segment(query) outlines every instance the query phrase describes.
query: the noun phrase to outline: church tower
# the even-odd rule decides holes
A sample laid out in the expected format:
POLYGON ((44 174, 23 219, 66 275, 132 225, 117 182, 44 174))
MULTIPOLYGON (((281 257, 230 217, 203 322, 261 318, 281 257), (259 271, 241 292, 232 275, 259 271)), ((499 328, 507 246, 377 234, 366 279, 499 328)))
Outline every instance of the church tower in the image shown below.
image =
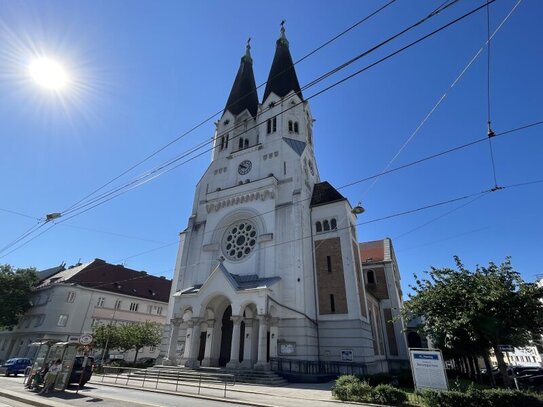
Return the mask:
POLYGON ((339 361, 348 357, 352 361, 364 362, 369 360, 372 340, 355 230, 356 221, 348 201, 327 182, 320 182, 313 146, 313 121, 308 102, 303 97, 284 30, 282 25, 262 101, 258 102, 249 43, 243 56, 222 116, 216 123, 211 163, 198 183, 187 227, 181 234, 168 317, 171 321, 165 332, 163 351, 166 363, 190 366, 220 366, 268 369, 271 359, 278 357, 312 361, 321 360, 339 361))

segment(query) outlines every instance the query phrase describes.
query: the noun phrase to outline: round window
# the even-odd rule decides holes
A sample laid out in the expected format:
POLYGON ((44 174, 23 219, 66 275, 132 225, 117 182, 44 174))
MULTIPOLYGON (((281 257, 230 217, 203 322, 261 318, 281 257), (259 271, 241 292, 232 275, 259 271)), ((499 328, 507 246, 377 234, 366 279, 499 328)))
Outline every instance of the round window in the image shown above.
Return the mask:
POLYGON ((256 226, 251 222, 247 220, 243 220, 229 226, 224 235, 222 246, 225 255, 229 260, 237 261, 241 260, 249 255, 253 250, 256 244, 257 238, 256 226))

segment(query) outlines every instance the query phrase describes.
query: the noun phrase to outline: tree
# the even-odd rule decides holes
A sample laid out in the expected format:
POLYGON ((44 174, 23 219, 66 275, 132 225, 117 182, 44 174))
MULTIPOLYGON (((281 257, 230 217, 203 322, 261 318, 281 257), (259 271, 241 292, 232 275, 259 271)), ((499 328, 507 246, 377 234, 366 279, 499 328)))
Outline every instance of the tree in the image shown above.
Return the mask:
POLYGON ((424 280, 415 275, 415 285, 411 287, 415 292, 402 310, 404 316, 421 316, 424 320, 421 332, 447 349, 462 356, 467 354, 487 356, 488 349, 492 349, 496 357, 505 385, 509 384, 505 361, 498 345, 525 346, 543 334, 543 289, 534 284, 524 282, 518 272, 513 271, 509 257, 499 266, 491 262, 487 267, 477 266, 474 272, 466 269, 458 257, 455 257, 456 269, 442 268, 444 269, 431 268, 424 280))
POLYGON ((156 346, 161 342, 162 334, 162 330, 159 324, 150 322, 133 324, 120 324, 116 325, 110 324, 97 327, 94 331, 94 343, 96 347, 104 350, 105 355, 109 349, 118 349, 124 352, 135 350, 135 355, 134 362, 136 362, 138 354, 144 346, 156 346))
POLYGON ((34 268, 14 269, 11 265, 0 265, 0 328, 10 328, 17 324, 20 317, 32 306, 31 299, 35 287, 40 281, 34 268))

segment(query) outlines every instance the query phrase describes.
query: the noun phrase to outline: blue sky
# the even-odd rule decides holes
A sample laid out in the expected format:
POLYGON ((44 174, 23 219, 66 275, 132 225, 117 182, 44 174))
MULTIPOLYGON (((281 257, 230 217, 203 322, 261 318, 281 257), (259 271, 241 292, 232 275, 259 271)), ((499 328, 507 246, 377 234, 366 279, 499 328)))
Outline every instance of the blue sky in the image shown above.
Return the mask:
MULTIPOLYGON (((224 107, 248 37, 252 38, 252 53, 257 84, 266 80, 281 22, 284 18, 295 61, 385 3, 381 1, 182 2, 178 1, 4 1, 0 10, 0 118, 2 132, 0 246, 5 246, 37 221, 4 211, 11 210, 37 218, 52 212, 61 212, 116 175, 224 107), (28 77, 27 66, 37 54, 63 61, 74 82, 59 95, 40 88, 28 77)), ((321 177, 337 187, 382 171, 482 45, 486 37, 486 15, 483 11, 310 101, 315 120, 315 148, 321 177)), ((55 227, 1 260, 19 267, 34 266, 41 270, 63 262, 71 264, 97 257, 154 274, 171 276, 175 262, 177 233, 184 229, 192 206, 194 187, 210 160, 209 153, 157 179, 55 227)), ((414 272, 453 265, 452 255, 459 255, 469 267, 512 256, 514 266, 529 281, 542 272, 537 255, 541 250, 543 223, 540 213, 543 183, 491 193, 426 225, 466 201, 358 227, 361 241, 392 237, 406 291, 414 272)), ((492 41, 491 78, 492 128, 498 133, 543 119, 543 83, 541 79, 543 27, 540 22, 543 2, 524 0, 492 41)), ((374 185, 370 181, 340 190, 353 204, 361 200, 367 212, 358 218, 362 222, 491 188, 494 184, 488 142, 380 178, 374 185)), ((400 165, 486 136, 486 50, 467 71, 392 165, 400 165)), ((303 85, 424 16, 443 1, 398 0, 387 9, 296 66, 298 77, 303 85)), ((541 126, 493 139, 498 185, 505 185, 543 179, 541 126)), ((484 2, 463 0, 439 16, 330 79, 303 92, 306 97, 484 2)), ((214 127, 210 121, 120 180, 120 184, 212 136, 214 127)), ((495 29, 517 1, 497 0, 491 7, 491 30, 495 29)))

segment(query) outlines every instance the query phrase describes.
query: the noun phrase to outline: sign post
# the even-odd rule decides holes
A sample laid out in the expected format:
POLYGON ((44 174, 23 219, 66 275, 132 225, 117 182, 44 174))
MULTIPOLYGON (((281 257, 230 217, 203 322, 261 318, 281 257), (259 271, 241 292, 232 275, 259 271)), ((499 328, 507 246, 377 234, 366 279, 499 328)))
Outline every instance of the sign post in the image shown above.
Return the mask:
POLYGON ((439 349, 418 349, 410 348, 409 351, 411 368, 416 389, 423 389, 448 390, 448 382, 442 354, 439 349))
POLYGON ((76 391, 77 395, 81 387, 81 383, 82 383, 88 361, 88 351, 93 341, 93 336, 90 334, 83 334, 79 339, 79 343, 85 347, 85 351, 84 356, 82 363, 81 369, 81 373, 78 384, 78 387, 76 391))

